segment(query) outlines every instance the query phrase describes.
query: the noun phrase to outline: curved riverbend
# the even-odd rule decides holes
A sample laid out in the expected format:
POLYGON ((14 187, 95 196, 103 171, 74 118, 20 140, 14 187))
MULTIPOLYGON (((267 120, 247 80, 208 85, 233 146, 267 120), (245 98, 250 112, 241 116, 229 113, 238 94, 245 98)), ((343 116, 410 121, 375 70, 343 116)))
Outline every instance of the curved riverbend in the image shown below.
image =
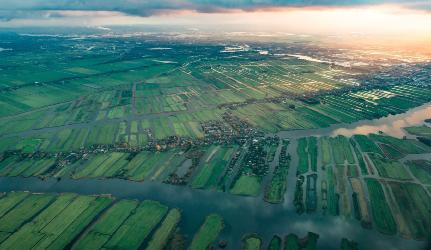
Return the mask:
POLYGON ((355 134, 364 134, 377 133, 381 131, 389 135, 396 137, 401 137, 408 134, 405 132, 403 128, 411 126, 416 126, 424 124, 424 120, 431 117, 431 103, 428 103, 412 109, 404 113, 393 115, 372 120, 363 120, 349 124, 347 123, 334 124, 326 128, 322 128, 290 131, 283 131, 276 134, 283 138, 297 138, 309 136, 333 136, 342 135, 350 137, 355 134))

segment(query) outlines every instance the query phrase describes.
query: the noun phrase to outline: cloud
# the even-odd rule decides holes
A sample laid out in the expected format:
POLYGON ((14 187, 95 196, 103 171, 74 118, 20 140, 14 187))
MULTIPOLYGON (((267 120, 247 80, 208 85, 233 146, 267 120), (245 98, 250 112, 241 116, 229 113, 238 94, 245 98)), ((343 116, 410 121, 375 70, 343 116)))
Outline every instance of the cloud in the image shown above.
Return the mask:
POLYGON ((256 9, 267 8, 290 7, 314 7, 318 6, 322 7, 341 6, 372 5, 379 4, 395 4, 412 8, 427 10, 431 10, 431 1, 427 0, 160 0, 156 1, 152 0, 25 0, 21 1, 13 0, 0 0, 0 18, 5 19, 10 19, 15 17, 25 17, 27 12, 37 15, 37 12, 45 13, 48 11, 71 10, 88 11, 113 11, 126 13, 132 15, 145 16, 149 16, 176 10, 193 10, 199 12, 222 12, 232 10, 237 10, 252 11, 256 9))
MULTIPOLYGON (((431 0, 0 0, 0 27, 35 26, 75 26, 120 25, 152 23, 150 19, 145 17, 159 18, 158 23, 178 24, 183 19, 172 20, 167 17, 177 14, 194 12, 203 13, 236 13, 259 12, 263 11, 272 13, 280 11, 303 9, 309 10, 314 9, 320 10, 335 9, 339 7, 358 7, 378 5, 394 5, 405 9, 409 9, 426 11, 425 14, 431 13, 431 0)), ((215 22, 223 23, 223 19, 215 22)), ((197 24, 201 22, 195 20, 197 24)), ((235 20, 234 23, 241 21, 235 20)))

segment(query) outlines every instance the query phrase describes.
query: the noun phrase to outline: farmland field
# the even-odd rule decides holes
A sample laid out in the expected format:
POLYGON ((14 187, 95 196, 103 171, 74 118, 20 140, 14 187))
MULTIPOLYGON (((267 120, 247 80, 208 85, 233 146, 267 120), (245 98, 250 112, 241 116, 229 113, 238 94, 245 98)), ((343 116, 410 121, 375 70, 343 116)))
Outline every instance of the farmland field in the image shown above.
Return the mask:
POLYGON ((380 176, 389 178, 400 179, 411 179, 411 178, 404 166, 398 162, 385 159, 371 154, 370 157, 376 167, 378 171, 380 176))
POLYGON ((259 194, 260 190, 260 184, 258 178, 259 177, 251 176, 241 176, 236 182, 232 189, 230 191, 231 193, 239 195, 249 195, 256 196, 259 194))
MULTIPOLYGON (((61 33, 0 30, 0 214, 0 249, 282 249, 369 249, 384 248, 421 249, 430 233, 431 159, 430 104, 431 100, 430 61, 428 57, 369 45, 356 48, 344 47, 342 37, 318 37, 289 33, 249 32, 222 32, 216 37, 195 27, 186 30, 179 24, 172 32, 153 32, 155 27, 145 26, 145 32, 131 32, 132 27, 100 27, 91 31, 54 29, 61 33)), ((80 15, 84 4, 78 4, 75 11, 54 11, 48 5, 35 12, 46 18, 80 15)), ((116 7, 112 20, 153 16, 152 10, 142 12, 116 7)), ((156 12, 163 18, 176 14, 175 9, 167 8, 156 12)), ((106 17, 109 10, 88 14, 88 19, 106 17)), ((220 10, 214 7, 198 9, 196 16, 220 10)), ((251 9, 267 9, 267 3, 252 3, 251 9)), ((226 16, 235 4, 225 4, 226 16)), ((5 17, 0 22, 15 22, 5 17)))
POLYGON ((80 241, 72 247, 75 249, 85 249, 86 247, 90 247, 94 249, 98 249, 103 247, 105 243, 109 240, 112 235, 127 218, 131 212, 135 210, 138 202, 130 201, 125 201, 121 201, 117 203, 108 210, 99 220, 85 235, 81 237, 80 241))
POLYGON ((235 151, 237 147, 230 147, 232 148, 227 147, 213 146, 207 150, 207 154, 204 158, 203 165, 201 170, 193 180, 191 184, 193 188, 212 188, 216 187, 219 178, 223 172, 225 167, 229 161, 232 155, 235 151))
MULTIPOLYGON (((141 248, 150 249, 160 249, 168 245, 181 219, 181 213, 177 208, 172 208, 167 213, 167 207, 158 202, 147 200, 141 202, 134 200, 122 200, 116 201, 113 197, 93 196, 84 196, 70 193, 58 195, 36 194, 25 192, 10 192, 0 198, 2 208, 13 205, 13 200, 20 203, 15 209, 6 213, 0 217, 2 221, 0 245, 0 249, 62 249, 68 245, 72 249, 112 249, 137 249, 141 248)), ((217 237, 223 227, 223 220, 219 215, 213 214, 207 217, 204 223, 194 237, 191 248, 198 249, 203 245, 210 245, 217 237)))
POLYGON ((164 220, 162 224, 157 230, 153 236, 146 249, 153 249, 155 250, 163 248, 166 244, 169 239, 170 236, 179 222, 181 215, 180 216, 180 211, 177 209, 171 209, 164 220))
POLYGON ((397 230, 395 222, 389 207, 386 201, 385 195, 382 188, 381 184, 375 180, 367 179, 366 182, 370 196, 371 212, 377 228, 381 232, 387 234, 395 234, 397 230))
POLYGON ((157 202, 151 201, 144 201, 139 205, 131 216, 126 219, 122 224, 115 232, 112 236, 103 246, 107 248, 122 249, 137 249, 149 235, 150 233, 156 226, 161 220, 167 211, 167 207, 157 202))
MULTIPOLYGON (((32 247, 45 249, 47 248, 54 249, 63 248, 77 235, 82 231, 87 224, 111 202, 108 198, 70 195, 61 196, 57 198, 51 195, 47 197, 52 204, 44 204, 40 209, 44 209, 39 215, 33 214, 29 217, 21 217, 27 219, 26 224, 20 224, 12 230, 10 237, 2 243, 1 248, 28 248, 32 247)), ((33 197, 40 199, 40 195, 35 194, 30 196, 23 201, 20 206, 25 210, 25 201, 32 202, 33 197)), ((5 220, 11 220, 11 218, 5 217, 1 218, 5 220)), ((27 212, 33 211, 38 207, 34 207, 27 212)))
POLYGON ((274 171, 273 176, 270 182, 266 187, 265 194, 265 200, 271 203, 279 203, 283 201, 287 186, 287 178, 290 162, 290 155, 288 155, 287 151, 289 143, 288 141, 284 141, 281 149, 278 161, 278 165, 276 166, 274 171))
POLYGON ((193 250, 204 249, 205 249, 211 245, 217 238, 219 234, 222 230, 224 226, 223 218, 216 214, 212 214, 207 217, 206 218, 204 222, 201 226, 198 231, 194 236, 190 246, 189 249, 193 250))
POLYGON ((429 226, 431 222, 430 217, 430 211, 426 208, 431 205, 431 199, 426 194, 426 192, 421 186, 413 184, 401 185, 394 183, 390 184, 392 190, 399 205, 402 215, 407 223, 409 234, 412 238, 419 239, 428 237, 430 231, 429 226))
POLYGON ((242 249, 245 250, 260 250, 262 246, 262 242, 260 238, 259 237, 254 235, 249 235, 251 236, 247 236, 241 241, 243 241, 243 245, 242 249))
MULTIPOLYGON (((300 138, 296 146, 298 155, 297 166, 300 174, 297 180, 294 195, 291 199, 294 204, 298 214, 306 213, 319 213, 348 218, 354 218, 361 222, 361 226, 365 228, 375 228, 379 231, 386 234, 395 234, 398 228, 405 237, 412 238, 418 238, 423 237, 424 233, 411 233, 408 227, 420 219, 404 214, 410 209, 403 209, 409 205, 411 210, 420 206, 414 204, 413 200, 406 200, 402 194, 401 190, 409 190, 410 186, 423 188, 418 191, 422 195, 429 184, 428 161, 424 160, 404 161, 393 155, 384 154, 380 148, 382 143, 400 148, 403 153, 421 158, 421 153, 428 151, 427 147, 422 145, 416 140, 401 139, 384 135, 371 134, 367 136, 361 135, 354 135, 350 139, 342 136, 332 137, 322 137, 318 140, 321 154, 317 154, 316 161, 318 165, 322 164, 323 171, 314 172, 308 165, 311 161, 307 151, 309 138, 300 138), (422 147, 425 151, 417 150, 406 145, 422 147), (386 183, 391 182, 392 191, 386 183), (303 163, 301 157, 307 160, 303 163), (307 167, 302 168, 302 164, 307 167)), ((418 228, 418 225, 409 227, 418 228)))
POLYGON ((411 161, 406 163, 410 168, 412 174, 424 184, 427 185, 431 185, 431 163, 430 161, 422 160, 417 160, 415 161, 411 161))

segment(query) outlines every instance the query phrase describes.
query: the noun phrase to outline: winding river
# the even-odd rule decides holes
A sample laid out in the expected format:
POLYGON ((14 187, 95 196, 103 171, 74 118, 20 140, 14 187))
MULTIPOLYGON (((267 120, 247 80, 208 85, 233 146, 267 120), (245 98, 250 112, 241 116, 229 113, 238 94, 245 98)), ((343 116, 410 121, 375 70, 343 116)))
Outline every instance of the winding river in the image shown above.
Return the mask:
POLYGON ((304 130, 284 131, 277 134, 283 138, 298 138, 308 136, 333 136, 342 135, 350 137, 355 134, 364 134, 377 133, 380 131, 395 137, 401 137, 408 134, 406 132, 403 128, 411 126, 423 125, 425 119, 431 118, 431 103, 428 103, 412 109, 404 113, 389 116, 372 120, 363 120, 352 123, 341 123, 332 125, 326 128, 323 128, 304 130))
MULTIPOLYGON (((324 216, 319 213, 298 215, 292 205, 295 167, 289 171, 289 186, 285 196, 285 203, 277 205, 269 204, 263 201, 262 197, 242 197, 214 191, 195 190, 188 187, 170 185, 148 181, 141 183, 116 179, 83 179, 79 180, 65 179, 58 181, 54 179, 41 180, 37 178, 5 177, 0 179, 0 191, 25 190, 36 192, 52 192, 56 193, 71 192, 82 194, 111 194, 117 198, 140 199, 138 200, 150 199, 157 200, 171 207, 176 207, 182 210, 183 216, 180 226, 182 232, 186 234, 189 241, 195 232, 203 221, 204 217, 210 213, 218 213, 224 217, 226 226, 220 238, 228 240, 228 249, 239 249, 241 237, 247 233, 258 233, 263 239, 265 248, 273 235, 277 234, 281 236, 291 233, 295 233, 300 237, 304 237, 308 231, 319 233, 318 249, 339 249, 341 238, 346 237, 359 243, 360 249, 422 249, 426 248, 426 242, 404 239, 399 236, 389 236, 379 233, 374 229, 365 229, 361 227, 359 222, 353 219, 347 219, 342 217, 324 216)), ((431 104, 429 103, 404 113, 370 121, 362 121, 350 124, 338 124, 327 128, 299 131, 291 131, 278 133, 282 138, 297 138, 305 136, 327 136, 375 133, 381 131, 387 134, 400 137, 406 135, 403 127, 423 124, 423 120, 431 117, 431 104)))

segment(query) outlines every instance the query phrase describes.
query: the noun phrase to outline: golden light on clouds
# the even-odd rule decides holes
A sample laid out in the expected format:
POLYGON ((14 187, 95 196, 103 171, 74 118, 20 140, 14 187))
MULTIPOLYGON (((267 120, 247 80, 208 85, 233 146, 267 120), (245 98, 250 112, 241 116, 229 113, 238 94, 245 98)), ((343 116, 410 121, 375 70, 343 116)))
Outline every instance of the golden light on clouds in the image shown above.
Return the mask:
POLYGON ((164 12, 159 12, 155 15, 147 17, 128 15, 120 12, 100 11, 58 11, 53 13, 61 16, 52 15, 52 18, 40 19, 15 19, 0 25, 4 26, 47 25, 70 25, 93 26, 126 25, 138 25, 142 24, 159 25, 181 25, 200 29, 226 31, 249 31, 288 32, 306 34, 335 34, 358 33, 381 35, 396 35, 404 38, 420 36, 431 38, 431 12, 403 8, 395 5, 381 5, 379 6, 345 7, 314 7, 292 8, 277 8, 257 9, 245 12, 232 10, 213 13, 200 13, 189 10, 176 10, 164 12))
POLYGON ((247 26, 251 29, 263 31, 293 31, 315 33, 336 33, 355 32, 396 34, 401 32, 420 33, 427 32, 429 35, 431 31, 431 12, 407 9, 391 5, 384 6, 354 7, 347 8, 333 7, 320 8, 316 7, 300 8, 279 8, 263 9, 247 12, 239 12, 217 13, 209 14, 203 13, 183 12, 178 14, 172 13, 160 16, 151 17, 147 20, 152 23, 173 21, 178 19, 187 24, 194 25, 192 24, 201 25, 207 24, 216 25, 230 25, 247 26))

